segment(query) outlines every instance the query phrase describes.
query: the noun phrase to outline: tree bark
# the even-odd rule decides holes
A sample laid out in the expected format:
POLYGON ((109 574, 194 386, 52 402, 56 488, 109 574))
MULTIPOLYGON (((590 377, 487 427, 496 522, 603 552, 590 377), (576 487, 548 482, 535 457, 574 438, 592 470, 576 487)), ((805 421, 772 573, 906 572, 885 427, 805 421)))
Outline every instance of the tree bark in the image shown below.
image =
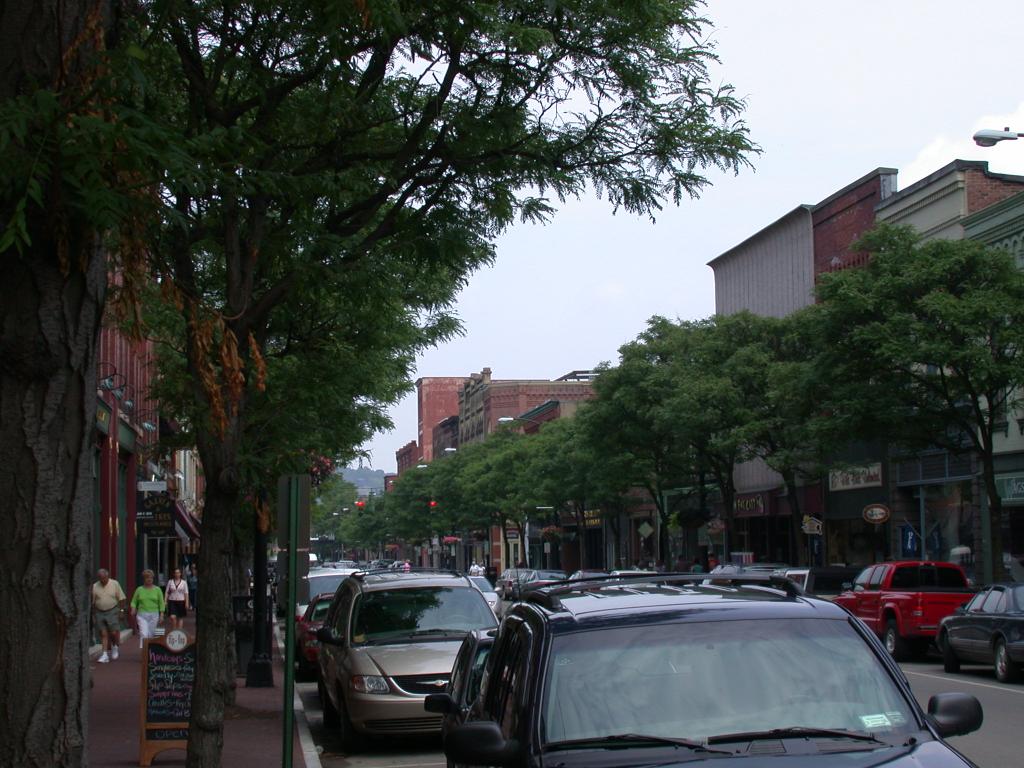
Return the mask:
POLYGON ((106 284, 106 265, 102 253, 88 236, 73 242, 75 255, 86 248, 83 272, 75 260, 66 276, 61 269, 56 245, 39 225, 33 229, 35 247, 20 255, 4 254, 4 278, 0 283, 0 472, 0 618, 0 765, 47 768, 84 765, 87 722, 89 600, 92 514, 91 460, 96 403, 95 355, 106 284))
POLYGON ((197 617, 197 672, 193 691, 187 759, 187 768, 218 768, 221 762, 224 710, 232 695, 224 670, 224 659, 231 636, 230 574, 233 536, 232 516, 239 503, 239 488, 232 460, 234 443, 230 436, 223 442, 216 442, 212 436, 205 436, 199 440, 200 453, 209 483, 206 490, 199 561, 201 575, 197 617))

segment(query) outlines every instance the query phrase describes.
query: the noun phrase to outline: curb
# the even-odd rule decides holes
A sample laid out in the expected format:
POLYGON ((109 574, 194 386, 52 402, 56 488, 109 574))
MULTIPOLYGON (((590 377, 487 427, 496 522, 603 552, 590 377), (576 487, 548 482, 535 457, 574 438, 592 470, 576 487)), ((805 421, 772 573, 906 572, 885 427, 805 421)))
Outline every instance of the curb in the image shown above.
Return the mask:
MULTIPOLYGON (((298 731, 300 747, 306 768, 322 768, 319 753, 311 734, 301 698, 296 689, 293 695, 293 706, 296 716, 294 721, 298 731)), ((274 624, 274 635, 283 659, 285 655, 285 644, 278 623, 274 624)))

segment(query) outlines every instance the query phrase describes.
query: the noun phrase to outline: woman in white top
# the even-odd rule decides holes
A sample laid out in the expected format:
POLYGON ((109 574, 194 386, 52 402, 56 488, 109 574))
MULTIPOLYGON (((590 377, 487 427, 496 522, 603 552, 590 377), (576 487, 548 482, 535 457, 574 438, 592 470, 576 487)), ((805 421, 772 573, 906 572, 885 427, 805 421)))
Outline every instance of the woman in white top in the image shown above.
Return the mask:
POLYGON ((182 578, 181 568, 175 568, 166 586, 166 597, 167 613, 171 620, 173 629, 183 629, 184 618, 189 608, 188 582, 182 578))

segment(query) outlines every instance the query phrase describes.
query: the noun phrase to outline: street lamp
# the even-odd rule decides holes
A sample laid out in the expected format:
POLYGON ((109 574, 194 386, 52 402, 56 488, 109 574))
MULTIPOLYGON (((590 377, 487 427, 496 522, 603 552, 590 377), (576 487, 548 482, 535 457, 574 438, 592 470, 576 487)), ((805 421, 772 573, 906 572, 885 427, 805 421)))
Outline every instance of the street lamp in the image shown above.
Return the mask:
POLYGON ((453 447, 446 447, 443 449, 445 454, 449 454, 449 455, 457 452, 457 448, 453 447))
POLYGON ((990 129, 983 129, 978 131, 973 135, 973 139, 978 146, 983 147, 991 147, 1001 141, 1008 140, 1015 140, 1021 137, 1024 137, 1024 133, 1018 133, 1010 130, 1009 127, 1005 127, 1002 131, 990 129))

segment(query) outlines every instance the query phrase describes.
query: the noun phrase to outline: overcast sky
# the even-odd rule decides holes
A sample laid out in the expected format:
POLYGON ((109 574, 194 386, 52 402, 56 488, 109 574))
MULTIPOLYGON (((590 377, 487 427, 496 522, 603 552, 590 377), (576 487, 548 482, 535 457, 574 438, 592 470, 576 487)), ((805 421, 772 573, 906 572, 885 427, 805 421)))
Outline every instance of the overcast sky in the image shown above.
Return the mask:
MULTIPOLYGON (((549 378, 617 359, 617 347, 639 334, 652 314, 696 320, 714 312, 713 274, 707 262, 801 203, 813 204, 879 166, 897 167, 900 190, 956 158, 987 160, 991 171, 1024 174, 1024 139, 981 150, 970 139, 976 129, 1009 127, 1024 133, 1021 38, 1024 27, 1024 3, 973 4, 955 0, 863 0, 857 4, 812 0, 733 0, 711 3, 706 14, 714 24, 713 38, 722 61, 717 75, 748 101, 746 116, 753 140, 764 149, 753 171, 719 176, 701 198, 663 211, 655 222, 611 211, 606 202, 589 197, 566 205, 548 226, 516 225, 498 241, 496 264, 474 275, 457 305, 466 335, 421 356, 415 376, 463 376, 490 366, 495 378, 549 378)), ((395 471, 395 451, 418 435, 415 398, 412 394, 390 411, 396 427, 367 444, 373 468, 395 471)))

